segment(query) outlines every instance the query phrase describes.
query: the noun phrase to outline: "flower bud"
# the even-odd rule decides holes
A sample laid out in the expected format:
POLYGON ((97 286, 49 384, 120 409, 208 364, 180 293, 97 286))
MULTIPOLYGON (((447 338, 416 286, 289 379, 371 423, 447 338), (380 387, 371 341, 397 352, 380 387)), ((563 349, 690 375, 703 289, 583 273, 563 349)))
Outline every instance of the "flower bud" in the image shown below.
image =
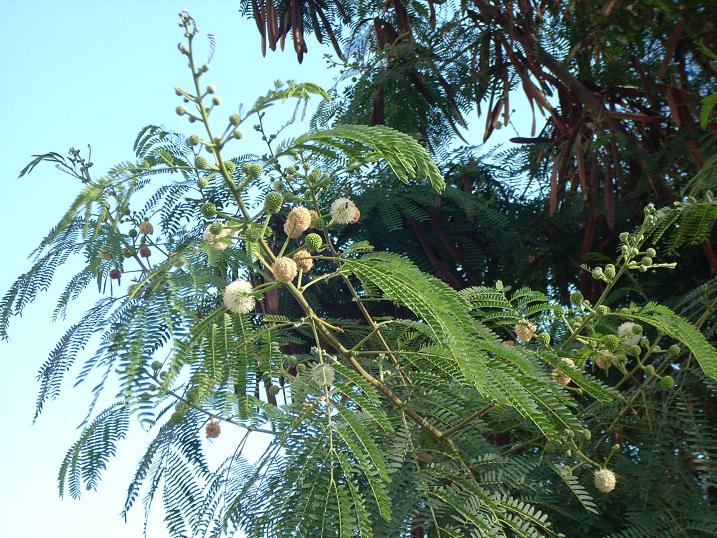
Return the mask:
POLYGON ((194 161, 195 167, 201 169, 205 169, 210 168, 210 167, 209 163, 205 157, 201 156, 197 156, 194 161))
POLYGON ((129 238, 133 238, 137 237, 138 233, 136 229, 130 229, 128 233, 129 238))
POLYGON ((264 203, 264 207, 265 211, 269 214, 275 214, 279 212, 283 204, 283 197, 280 192, 272 191, 266 196, 264 203))
POLYGON ((162 365, 162 364, 160 361, 156 360, 151 363, 151 369, 155 371, 159 371, 161 369, 162 365))
POLYGON ((242 171, 243 175, 251 179, 255 179, 260 176, 263 172, 263 167, 257 163, 250 163, 246 162, 242 164, 242 171))
POLYGON ((221 432, 221 428, 219 423, 215 421, 211 421, 206 425, 205 430, 206 436, 211 439, 218 438, 221 432))
POLYGON ((674 344, 669 347, 669 352, 676 356, 680 354, 680 346, 676 344, 674 344))
POLYGON ((222 233, 224 228, 222 223, 220 222, 213 222, 209 227, 209 232, 214 235, 218 236, 222 233))
POLYGON ((656 257, 656 250, 653 248, 649 248, 645 251, 645 255, 648 257, 652 258, 656 257))
POLYGON ((619 348, 620 342, 620 338, 615 335, 608 335, 604 338, 603 343, 608 351, 615 351, 619 348))
POLYGON ((183 106, 179 105, 181 106, 177 106, 175 110, 177 115, 181 116, 185 114, 186 113, 186 109, 183 106))
POLYGON ((629 238, 629 233, 627 232, 623 232, 619 234, 619 240, 623 243, 627 242, 627 241, 629 238))
POLYGON ((208 178, 204 177, 203 178, 199 178, 196 183, 198 188, 202 189, 206 188, 209 184, 208 178))
POLYGON ((607 315, 610 311, 609 307, 605 305, 598 305, 596 309, 597 313, 602 316, 607 315))
POLYGON ((660 385, 663 390, 670 390, 674 387, 675 383, 674 379, 671 375, 666 375, 660 379, 660 385))
POLYGON ((213 85, 211 84, 207 86, 206 90, 208 94, 214 94, 216 91, 216 87, 213 85))
POLYGON ((305 247, 311 252, 318 251, 321 247, 323 243, 322 239, 320 235, 315 233, 310 233, 305 237, 304 242, 305 247))
POLYGON ((205 217, 210 218, 217 214, 217 208, 215 204, 211 202, 204 202, 200 207, 201 212, 205 217))
POLYGON ((229 119, 229 123, 233 126, 239 126, 241 123, 241 116, 238 114, 232 114, 229 119))
POLYGON ((233 175, 236 170, 237 166, 235 162, 233 161, 226 161, 225 160, 224 165, 229 175, 233 175))
POLYGON ((212 104, 216 106, 217 106, 221 105, 222 101, 222 99, 218 96, 214 96, 212 99, 212 104))
POLYGON ((187 140, 187 144, 190 146, 195 146, 199 144, 201 144, 202 140, 200 136, 195 134, 192 134, 187 140))
POLYGON ((613 279, 615 277, 616 273, 616 269, 614 265, 610 264, 609 264, 605 266, 604 271, 605 276, 609 279, 613 279))
POLYGON ((584 299, 583 295, 580 291, 576 291, 570 294, 570 302, 573 304, 581 304, 584 299))

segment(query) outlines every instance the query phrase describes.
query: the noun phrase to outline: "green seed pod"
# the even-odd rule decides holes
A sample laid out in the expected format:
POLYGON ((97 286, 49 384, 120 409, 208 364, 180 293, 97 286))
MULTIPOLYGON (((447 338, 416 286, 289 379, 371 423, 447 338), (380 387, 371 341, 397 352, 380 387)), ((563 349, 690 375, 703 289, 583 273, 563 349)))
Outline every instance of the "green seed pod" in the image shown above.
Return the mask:
POLYGON ((675 381, 673 377, 669 375, 665 376, 660 379, 660 384, 661 388, 665 390, 669 390, 673 388, 675 384, 675 381))
POLYGON ((203 216, 210 218, 217 214, 217 209, 215 204, 210 202, 206 202, 200 206, 200 210, 203 216))
POLYGON ((305 246, 310 252, 317 251, 320 249, 323 243, 322 239, 320 235, 316 233, 310 233, 305 237, 304 244, 305 246))
POLYGON ((279 212, 283 204, 283 196, 278 192, 274 191, 269 193, 265 199, 264 203, 264 207, 265 211, 269 214, 275 214, 279 212))

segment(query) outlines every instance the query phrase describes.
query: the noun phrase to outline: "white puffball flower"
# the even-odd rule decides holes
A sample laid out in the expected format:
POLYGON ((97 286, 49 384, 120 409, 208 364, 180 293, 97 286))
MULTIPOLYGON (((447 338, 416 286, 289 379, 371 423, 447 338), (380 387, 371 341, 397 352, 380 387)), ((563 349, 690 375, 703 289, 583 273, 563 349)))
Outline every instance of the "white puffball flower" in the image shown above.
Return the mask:
POLYGON ((252 289, 251 283, 243 280, 235 280, 226 286, 223 297, 223 302, 227 309, 234 313, 241 314, 246 314, 252 311, 255 307, 255 297, 251 295, 252 289))
POLYGON ((594 479, 595 487, 600 491, 604 493, 608 493, 614 490, 616 483, 616 476, 611 470, 607 469, 601 469, 595 472, 594 479))
POLYGON ((356 215, 357 208, 351 200, 347 198, 338 198, 332 203, 330 208, 331 222, 339 224, 348 224, 352 222, 356 215))
POLYGON ((621 324, 617 330, 617 335, 625 345, 637 345, 641 342, 642 327, 635 323, 627 321, 621 324))

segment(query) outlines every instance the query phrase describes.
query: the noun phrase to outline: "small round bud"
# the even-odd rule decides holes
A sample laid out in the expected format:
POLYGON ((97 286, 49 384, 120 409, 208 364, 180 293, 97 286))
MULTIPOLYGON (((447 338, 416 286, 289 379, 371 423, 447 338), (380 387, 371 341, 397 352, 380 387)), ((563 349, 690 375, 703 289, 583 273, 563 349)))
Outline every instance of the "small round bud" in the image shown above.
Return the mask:
POLYGON ((550 334, 549 334, 545 332, 542 332, 537 334, 536 333, 535 337, 538 341, 539 342, 547 348, 550 344, 551 339, 550 334))
POLYGON ((210 168, 209 162, 208 161, 205 157, 201 156, 197 156, 195 159, 194 163, 196 168, 201 169, 205 169, 210 168))
POLYGON ((116 268, 110 270, 109 275, 110 278, 114 280, 119 280, 121 277, 121 273, 120 269, 116 268))
POLYGON ((570 302, 573 304, 581 304, 584 299, 583 295, 580 291, 576 291, 570 294, 570 302))
POLYGON ((320 235, 315 233, 310 233, 305 237, 304 242, 305 247, 311 252, 318 251, 321 247, 323 243, 322 239, 320 235))
POLYGON ((155 371, 159 371, 162 367, 162 363, 159 361, 156 360, 151 363, 151 369, 155 371))
POLYGON ((206 436, 211 439, 218 438, 221 432, 221 428, 218 422, 212 421, 206 425, 205 430, 206 436))
POLYGON ((235 162, 233 161, 227 161, 223 163, 227 171, 230 175, 233 175, 236 170, 237 166, 235 162))
POLYGON ((604 269, 604 273, 605 275, 608 279, 612 279, 614 278, 616 274, 616 270, 615 266, 611 264, 607 264, 604 269))
POLYGON ((674 344, 669 347, 669 352, 676 356, 680 354, 680 346, 676 344, 674 344))
POLYGON ((324 229, 326 226, 326 222, 324 218, 319 216, 320 217, 317 217, 312 220, 311 227, 315 229, 324 229))
POLYGON ((603 342, 606 348, 610 351, 616 351, 619 347, 621 341, 619 337, 615 335, 608 335, 604 338, 603 342))
POLYGON ((249 242, 256 242, 260 240, 262 236, 262 228, 255 226, 247 228, 244 234, 245 240, 249 242))
POLYGON ((200 206, 200 210, 203 216, 207 218, 211 218, 217 214, 217 208, 215 204, 211 202, 205 202, 200 206))
POLYGON ((222 223, 220 222, 213 222, 209 227, 209 231, 211 234, 219 236, 223 231, 224 228, 222 223))
POLYGON ((130 231, 129 229, 128 235, 130 238, 134 238, 137 237, 138 233, 136 229, 131 229, 130 231))
POLYGON ((196 183, 196 184, 199 189, 203 189, 207 187, 209 184, 209 180, 205 177, 201 178, 199 178, 196 183))
POLYGON ((214 96, 212 99, 212 104, 216 106, 218 106, 222 103, 222 99, 218 96, 214 96))
POLYGON ((619 240, 624 243, 628 241, 629 237, 629 233, 627 232, 623 232, 619 234, 619 240))
POLYGON ((614 490, 616 483, 616 478, 615 474, 611 471, 607 469, 601 469, 596 471, 594 477, 594 483, 596 488, 600 491, 604 493, 608 493, 614 490))
POLYGON ((652 258, 648 257, 649 256, 644 256, 641 260, 641 265, 646 266, 651 266, 653 262, 652 258))
POLYGON ((188 55, 190 52, 188 48, 185 44, 180 44, 182 43, 178 44, 178 49, 180 52, 181 53, 185 55, 188 55))
POLYGON ((243 175, 251 179, 255 179, 260 176, 263 172, 263 168, 260 164, 256 163, 250 163, 246 162, 242 164, 242 171, 243 175))
POLYGON ((213 85, 211 84, 207 86, 206 90, 208 94, 212 94, 216 93, 216 87, 213 85))
POLYGON ((307 272, 311 270, 313 266, 313 261, 309 252, 309 251, 302 249, 295 253, 292 257, 298 268, 304 272, 307 272))
POLYGON ((183 106, 179 105, 181 106, 177 106, 175 110, 177 115, 181 116, 185 114, 186 113, 186 109, 183 106))
POLYGON ((296 263, 291 258, 285 257, 278 257, 272 265, 272 271, 276 280, 283 283, 291 282, 297 274, 298 270, 296 263))
POLYGON ((232 137, 235 139, 239 140, 243 138, 243 135, 241 131, 237 129, 232 133, 232 137))
POLYGON ((269 193, 265 199, 264 203, 264 207, 265 211, 269 214, 275 214, 279 212, 283 204, 283 196, 278 192, 274 191, 269 193))
POLYGON ((190 146, 195 146, 202 143, 202 141, 201 137, 195 134, 192 134, 187 140, 187 144, 190 146))
POLYGON ((673 377, 669 375, 666 375, 660 379, 660 385, 663 390, 670 390, 674 387, 675 383, 675 381, 673 377))
POLYGON ((652 258, 656 257, 657 253, 655 249, 653 248, 649 248, 645 251, 645 255, 648 257, 652 258))
POLYGON ((200 73, 203 73, 208 71, 210 67, 209 64, 204 63, 200 68, 200 73))
POLYGON ((592 274, 593 278, 598 279, 602 279, 603 275, 603 271, 601 267, 597 266, 599 267, 595 267, 592 271, 592 274))
POLYGON ((151 256, 151 249, 147 246, 143 246, 139 249, 139 253, 141 257, 147 258, 151 256))
POLYGON ((645 367, 645 373, 649 375, 654 375, 655 373, 655 369, 653 365, 649 365, 645 367))
POLYGON ((229 118, 229 123, 233 126, 239 126, 241 123, 241 116, 238 114, 232 114, 229 118))
POLYGON ((633 356, 640 356, 641 352, 641 349, 639 345, 629 345, 626 350, 626 354, 633 356))
POLYGON ((603 316, 607 315, 610 311, 609 307, 605 305, 598 305, 596 309, 596 311, 599 315, 603 316))
POLYGON ((143 234, 144 235, 152 235, 154 231, 153 227, 149 220, 145 219, 140 225, 139 228, 139 232, 143 234))

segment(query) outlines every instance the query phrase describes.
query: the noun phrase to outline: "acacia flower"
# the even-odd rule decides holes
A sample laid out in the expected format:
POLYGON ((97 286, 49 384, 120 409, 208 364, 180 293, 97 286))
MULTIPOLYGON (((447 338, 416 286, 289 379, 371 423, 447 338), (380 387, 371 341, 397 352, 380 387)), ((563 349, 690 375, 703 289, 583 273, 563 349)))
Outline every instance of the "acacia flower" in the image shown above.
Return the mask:
POLYGON ((255 306, 255 297, 251 295, 252 289, 251 283, 241 280, 235 280, 226 286, 223 296, 223 301, 226 308, 232 312, 239 314, 246 314, 252 311, 255 306))
MULTIPOLYGON (((558 369, 555 369, 552 374, 554 379, 559 385, 566 386, 570 384, 572 380, 566 373, 558 369)), ((571 359, 567 358, 562 358, 562 361, 569 366, 574 368, 576 366, 575 362, 571 359)))
POLYGON ((330 206, 331 223, 344 224, 350 224, 356 215, 357 208, 351 200, 347 198, 337 198, 330 206))
POLYGON ((607 370, 610 366, 614 358, 614 354, 610 351, 605 349, 599 352, 597 358, 595 359, 595 363, 599 369, 607 370))
POLYGON ((637 345, 641 342, 642 327, 635 323, 627 321, 621 324, 617 329, 617 333, 622 342, 627 345, 637 345))
POLYGON ((231 229, 227 228, 223 228, 219 234, 212 233, 211 227, 217 223, 213 223, 206 228, 203 234, 203 238, 214 248, 218 250, 225 250, 229 246, 232 233, 231 229))
POLYGON ((205 432, 207 437, 213 439, 219 436, 221 432, 221 428, 219 423, 215 421, 211 421, 206 425, 205 432))
POLYGON ((298 268, 304 272, 310 271, 313 266, 313 261, 309 252, 305 249, 301 249, 293 255, 293 259, 296 264, 298 268))
POLYGON ((613 491, 616 485, 616 476, 611 470, 603 468, 595 472, 594 476, 594 480, 595 486, 598 490, 604 493, 608 493, 613 491))
POLYGON ((514 329, 516 334, 520 339, 522 341, 526 343, 531 341, 537 330, 537 326, 528 319, 523 319, 515 325, 514 329))
POLYGON ((288 215, 284 227, 284 231, 288 237, 296 239, 301 236, 311 225, 312 218, 308 209, 304 207, 296 207, 291 210, 288 215))
POLYGON ((287 257, 278 257, 272 265, 272 271, 276 280, 283 283, 288 283, 292 281, 297 274, 298 270, 295 261, 287 257))

